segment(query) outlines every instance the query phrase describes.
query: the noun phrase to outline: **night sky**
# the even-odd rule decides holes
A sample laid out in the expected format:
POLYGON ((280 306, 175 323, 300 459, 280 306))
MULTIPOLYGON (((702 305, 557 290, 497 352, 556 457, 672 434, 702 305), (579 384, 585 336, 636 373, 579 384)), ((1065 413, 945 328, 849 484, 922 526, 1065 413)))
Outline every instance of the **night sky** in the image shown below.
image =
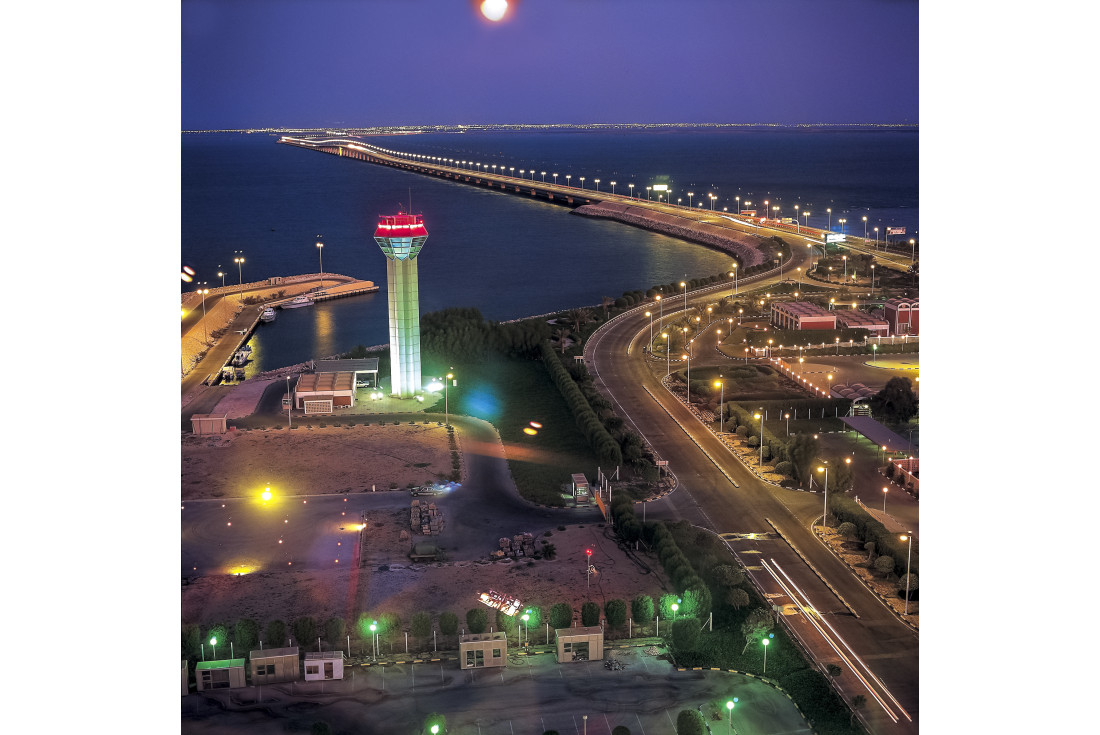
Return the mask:
POLYGON ((486 20, 472 0, 183 0, 181 16, 181 125, 184 130, 249 128, 494 123, 904 123, 918 123, 918 3, 914 0, 523 0, 498 24, 486 20))

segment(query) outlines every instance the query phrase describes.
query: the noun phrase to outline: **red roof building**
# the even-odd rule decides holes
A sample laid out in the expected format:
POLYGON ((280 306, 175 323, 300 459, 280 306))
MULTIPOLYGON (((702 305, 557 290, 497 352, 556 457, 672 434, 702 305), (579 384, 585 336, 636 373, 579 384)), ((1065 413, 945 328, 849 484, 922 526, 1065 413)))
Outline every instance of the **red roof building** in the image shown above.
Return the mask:
POLYGON ((888 323, 891 335, 919 335, 919 299, 907 299, 895 298, 886 301, 883 307, 883 314, 888 323))
POLYGON ((771 313, 771 322, 777 329, 792 330, 831 330, 836 328, 836 315, 810 302, 773 302, 771 313))

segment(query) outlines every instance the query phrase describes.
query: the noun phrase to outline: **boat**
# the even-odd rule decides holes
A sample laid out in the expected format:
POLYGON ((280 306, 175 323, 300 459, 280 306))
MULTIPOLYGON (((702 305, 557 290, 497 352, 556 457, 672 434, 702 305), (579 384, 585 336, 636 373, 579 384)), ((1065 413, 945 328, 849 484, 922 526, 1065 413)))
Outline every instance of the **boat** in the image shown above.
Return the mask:
POLYGON ((238 367, 245 365, 250 360, 252 349, 249 345, 245 344, 237 350, 232 359, 231 364, 238 367))
POLYGON ((282 304, 281 308, 286 309, 298 308, 307 306, 311 306, 315 303, 307 295, 303 294, 296 297, 289 302, 282 304))
POLYGON ((267 323, 275 320, 277 314, 274 308, 268 305, 263 311, 260 317, 260 321, 267 323))

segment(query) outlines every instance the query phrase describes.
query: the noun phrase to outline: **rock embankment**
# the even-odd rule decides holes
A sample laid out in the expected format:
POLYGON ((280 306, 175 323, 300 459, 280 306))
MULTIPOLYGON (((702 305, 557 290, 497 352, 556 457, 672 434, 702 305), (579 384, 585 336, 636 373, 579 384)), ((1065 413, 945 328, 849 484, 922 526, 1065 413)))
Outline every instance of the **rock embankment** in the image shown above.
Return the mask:
POLYGON ((758 235, 731 230, 720 226, 700 222, 684 217, 625 204, 602 202, 596 204, 584 205, 573 210, 574 214, 615 220, 678 238, 700 243, 735 256, 745 268, 765 262, 767 258, 763 248, 763 238, 758 235))

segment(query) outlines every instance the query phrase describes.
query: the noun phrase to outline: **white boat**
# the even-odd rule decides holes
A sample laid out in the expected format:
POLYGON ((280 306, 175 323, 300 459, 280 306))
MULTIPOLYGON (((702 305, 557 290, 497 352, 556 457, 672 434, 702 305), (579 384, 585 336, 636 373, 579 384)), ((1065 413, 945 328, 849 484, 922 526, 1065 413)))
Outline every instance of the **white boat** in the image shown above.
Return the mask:
POLYGON ((260 321, 267 323, 275 320, 277 313, 273 307, 269 306, 265 308, 260 317, 260 321))
POLYGON ((296 297, 289 302, 283 304, 281 308, 286 309, 298 308, 307 306, 311 306, 315 303, 308 296, 303 294, 296 297))

